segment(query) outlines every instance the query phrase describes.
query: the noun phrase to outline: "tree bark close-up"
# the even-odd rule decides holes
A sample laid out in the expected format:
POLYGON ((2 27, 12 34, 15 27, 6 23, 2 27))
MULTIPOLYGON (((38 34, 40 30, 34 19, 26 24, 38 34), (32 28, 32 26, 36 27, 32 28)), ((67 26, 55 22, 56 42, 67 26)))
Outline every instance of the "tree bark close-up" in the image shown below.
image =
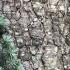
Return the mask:
POLYGON ((70 0, 0 0, 0 16, 4 16, 5 18, 6 23, 10 24, 9 25, 9 27, 7 27, 8 33, 13 37, 15 45, 16 45, 19 50, 18 51, 18 58, 21 59, 24 69, 22 70, 70 70, 70 0))

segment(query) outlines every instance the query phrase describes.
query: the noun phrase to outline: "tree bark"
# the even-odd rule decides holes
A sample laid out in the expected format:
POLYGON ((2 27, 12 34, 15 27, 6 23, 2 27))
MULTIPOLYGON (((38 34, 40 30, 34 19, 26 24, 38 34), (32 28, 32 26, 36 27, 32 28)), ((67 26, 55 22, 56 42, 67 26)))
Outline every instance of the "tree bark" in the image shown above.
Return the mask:
POLYGON ((10 23, 10 27, 8 28, 9 34, 10 34, 14 37, 14 41, 18 48, 19 48, 18 55, 18 59, 19 57, 22 61, 23 65, 25 69, 26 70, 70 70, 70 9, 69 0, 0 0, 0 15, 1 15, 5 16, 6 22, 9 23, 10 23))

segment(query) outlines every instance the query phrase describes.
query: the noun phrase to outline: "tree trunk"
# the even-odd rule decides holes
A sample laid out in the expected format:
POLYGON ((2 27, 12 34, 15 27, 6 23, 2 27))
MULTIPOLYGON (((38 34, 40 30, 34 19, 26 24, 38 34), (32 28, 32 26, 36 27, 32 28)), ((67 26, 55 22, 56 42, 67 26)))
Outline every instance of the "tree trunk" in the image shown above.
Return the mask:
POLYGON ((14 37, 14 41, 18 48, 19 48, 18 59, 19 57, 22 61, 23 65, 25 69, 26 70, 70 70, 70 4, 69 6, 70 1, 68 0, 0 0, 0 15, 6 16, 5 17, 7 23, 10 23, 10 27, 8 29, 9 33, 14 37))

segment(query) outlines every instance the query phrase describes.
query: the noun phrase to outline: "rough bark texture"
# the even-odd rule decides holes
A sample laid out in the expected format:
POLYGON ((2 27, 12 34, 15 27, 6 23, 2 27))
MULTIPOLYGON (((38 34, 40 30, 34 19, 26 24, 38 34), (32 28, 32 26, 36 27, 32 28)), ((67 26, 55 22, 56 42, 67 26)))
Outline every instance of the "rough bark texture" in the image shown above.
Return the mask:
POLYGON ((8 29, 9 32, 14 38, 15 43, 19 49, 18 57, 22 60, 25 70, 70 70, 70 1, 68 0, 0 0, 0 15, 4 15, 7 22, 8 23, 10 23, 10 27, 8 29))

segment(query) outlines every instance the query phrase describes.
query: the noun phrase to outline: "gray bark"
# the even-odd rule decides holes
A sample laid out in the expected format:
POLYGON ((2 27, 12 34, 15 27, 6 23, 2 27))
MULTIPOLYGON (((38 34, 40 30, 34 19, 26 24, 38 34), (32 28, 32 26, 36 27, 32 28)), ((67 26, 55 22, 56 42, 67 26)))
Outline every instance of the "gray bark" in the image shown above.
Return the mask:
POLYGON ((14 37, 14 41, 17 46, 19 49, 18 53, 18 57, 22 60, 23 65, 25 69, 26 70, 70 70, 70 1, 68 0, 0 0, 0 15, 3 15, 5 18, 7 23, 10 23, 10 27, 8 29, 9 33, 14 37))

